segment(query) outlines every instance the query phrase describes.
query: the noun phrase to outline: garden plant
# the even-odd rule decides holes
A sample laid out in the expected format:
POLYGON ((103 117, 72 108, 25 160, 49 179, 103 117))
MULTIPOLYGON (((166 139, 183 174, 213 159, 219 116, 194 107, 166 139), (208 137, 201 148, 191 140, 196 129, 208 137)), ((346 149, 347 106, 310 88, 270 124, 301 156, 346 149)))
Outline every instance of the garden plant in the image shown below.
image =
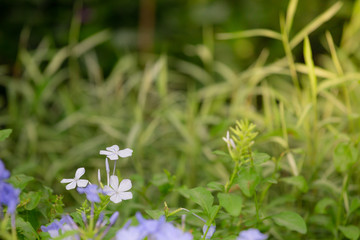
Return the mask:
MULTIPOLYGON (((0 118, 0 238, 7 240, 28 239, 45 239, 182 240, 219 239, 236 240, 359 239, 360 231, 360 1, 333 1, 315 17, 301 21, 301 1, 289 0, 285 13, 279 12, 278 30, 260 28, 238 31, 220 31, 215 24, 203 24, 203 42, 186 46, 187 58, 164 53, 152 54, 128 52, 120 55, 107 73, 102 67, 102 59, 97 47, 113 39, 111 30, 103 30, 85 38, 79 37, 81 22, 75 11, 69 31, 69 44, 59 48, 46 36, 35 49, 19 43, 17 60, 18 74, 5 74, 0 67, 0 84, 7 92, 0 118), (257 58, 243 68, 217 52, 229 44, 251 44, 252 39, 263 39, 269 45, 258 51, 257 58), (333 30, 330 23, 338 15, 347 16, 343 25, 333 30)), ((19 37, 24 41, 28 33, 26 28, 19 37)))

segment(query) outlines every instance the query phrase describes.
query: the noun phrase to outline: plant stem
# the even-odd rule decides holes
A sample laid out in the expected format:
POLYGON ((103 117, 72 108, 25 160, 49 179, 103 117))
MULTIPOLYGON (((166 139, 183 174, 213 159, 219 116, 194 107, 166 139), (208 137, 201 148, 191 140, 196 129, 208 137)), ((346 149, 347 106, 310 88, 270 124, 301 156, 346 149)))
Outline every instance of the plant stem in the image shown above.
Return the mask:
POLYGON ((15 214, 13 214, 15 213, 11 214, 11 228, 12 240, 17 240, 16 228, 15 221, 15 214))
MULTIPOLYGON (((338 231, 337 230, 340 225, 341 225, 342 213, 342 206, 344 198, 344 196, 347 192, 347 188, 349 176, 349 174, 346 174, 344 177, 343 181, 342 190, 341 194, 338 201, 338 206, 336 220, 336 236, 338 231)), ((346 219, 345 220, 346 222, 346 219)))
MULTIPOLYGON (((239 160, 235 159, 235 166, 233 171, 229 180, 226 184, 225 186, 224 193, 228 193, 232 185, 236 175, 238 171, 238 170, 242 164, 243 163, 239 160)), ((211 226, 215 219, 221 208, 219 205, 216 211, 216 212, 210 220, 210 224, 208 225, 206 230, 204 234, 202 239, 205 240, 205 238, 211 226)))

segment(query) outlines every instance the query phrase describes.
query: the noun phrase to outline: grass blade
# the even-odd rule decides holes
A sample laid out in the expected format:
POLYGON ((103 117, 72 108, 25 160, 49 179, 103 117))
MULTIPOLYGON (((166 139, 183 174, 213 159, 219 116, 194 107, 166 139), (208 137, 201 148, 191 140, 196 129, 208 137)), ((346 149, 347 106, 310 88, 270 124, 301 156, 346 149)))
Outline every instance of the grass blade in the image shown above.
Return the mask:
POLYGON ((235 32, 229 33, 220 33, 216 35, 218 40, 226 40, 242 38, 257 37, 265 37, 274 39, 281 40, 281 34, 275 31, 270 30, 266 29, 251 29, 253 30, 248 30, 235 32))
POLYGON ((330 19, 338 12, 342 5, 342 3, 340 2, 335 3, 335 4, 322 14, 316 18, 307 25, 298 33, 295 36, 290 42, 290 46, 292 49, 298 45, 304 38, 317 29, 317 28, 330 19))

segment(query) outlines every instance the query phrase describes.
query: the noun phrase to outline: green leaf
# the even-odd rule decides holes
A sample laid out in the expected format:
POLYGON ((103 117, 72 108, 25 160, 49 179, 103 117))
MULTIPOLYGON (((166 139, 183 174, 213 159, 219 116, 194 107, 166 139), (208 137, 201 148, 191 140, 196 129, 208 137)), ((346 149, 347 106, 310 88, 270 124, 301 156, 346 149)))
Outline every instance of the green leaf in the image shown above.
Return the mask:
POLYGON ((266 182, 273 184, 277 184, 278 183, 277 179, 276 179, 273 177, 268 177, 264 179, 266 182))
POLYGON ((301 176, 296 176, 284 178, 283 178, 279 180, 295 186, 296 187, 301 191, 305 193, 308 191, 308 185, 304 177, 300 175, 301 176))
POLYGON ((360 200, 359 198, 355 198, 351 201, 349 213, 351 213, 358 209, 360 206, 360 200))
POLYGON ((217 150, 216 150, 212 152, 213 154, 226 157, 228 158, 231 156, 229 154, 223 151, 217 150))
POLYGON ((173 184, 169 182, 169 176, 165 173, 161 173, 159 174, 155 174, 152 179, 151 182, 154 186, 158 187, 158 188, 162 195, 166 195, 169 191, 170 192, 173 187, 173 184))
POLYGON ((358 227, 353 225, 350 225, 346 226, 339 226, 339 229, 347 239, 356 240, 358 239, 360 235, 360 231, 358 227))
POLYGON ((306 224, 302 217, 298 214, 294 212, 287 211, 271 216, 271 217, 277 225, 285 227, 290 230, 300 232, 298 233, 304 234, 308 231, 307 230, 306 224))
POLYGON ((219 205, 215 205, 211 207, 209 212, 208 221, 206 223, 209 227, 210 223, 209 220, 210 222, 210 220, 215 218, 216 214, 217 214, 221 207, 219 205))
POLYGON ((264 153, 259 153, 255 152, 254 154, 253 152, 253 156, 254 164, 256 165, 260 165, 260 164, 264 163, 270 159, 270 156, 268 154, 264 153))
POLYGON ((334 152, 334 163, 335 167, 338 172, 345 172, 356 162, 357 158, 358 151, 353 146, 348 143, 339 143, 335 149, 334 152))
POLYGON ((210 192, 206 189, 202 187, 198 187, 190 190, 189 193, 190 199, 202 207, 205 212, 209 214, 210 212, 211 207, 213 203, 214 198, 210 192))
POLYGON ((222 184, 218 182, 211 182, 207 184, 207 188, 208 187, 214 190, 220 191, 224 191, 224 187, 223 184, 222 184))
POLYGON ((315 213, 322 214, 326 214, 326 208, 330 206, 335 206, 337 205, 335 200, 334 200, 330 198, 324 198, 322 199, 316 204, 315 209, 315 213))
POLYGON ((160 216, 164 215, 164 211, 162 210, 145 210, 145 211, 150 217, 154 219, 158 219, 160 216))
POLYGON ((18 189, 22 190, 26 187, 28 183, 34 179, 33 177, 27 176, 23 174, 18 174, 20 175, 12 175, 8 180, 8 182, 12 184, 14 188, 18 188, 18 189))
POLYGON ((4 130, 0 130, 0 141, 2 141, 9 137, 9 136, 12 132, 12 129, 2 129, 4 130))
POLYGON ((255 192, 256 187, 259 183, 261 178, 254 167, 250 167, 252 168, 243 169, 236 178, 235 181, 239 186, 244 195, 248 197, 251 197, 255 192))
POLYGON ((24 221, 24 219, 20 217, 16 217, 16 226, 17 232, 18 232, 26 239, 32 240, 33 239, 38 239, 38 236, 36 232, 32 226, 29 222, 24 221))
POLYGON ((21 201, 24 202, 25 206, 24 206, 26 210, 31 210, 35 208, 39 204, 42 194, 41 192, 29 192, 21 195, 21 201))
POLYGON ((243 201, 241 197, 241 196, 233 194, 227 193, 220 193, 217 195, 218 197, 220 205, 231 215, 235 217, 240 215, 242 207, 242 203, 243 201))
MULTIPOLYGON (((74 212, 70 213, 70 215, 73 219, 75 223, 76 223, 82 227, 85 227, 84 222, 83 222, 81 214, 77 211, 78 212, 74 212)), ((85 202, 87 202, 86 200, 85 202)))

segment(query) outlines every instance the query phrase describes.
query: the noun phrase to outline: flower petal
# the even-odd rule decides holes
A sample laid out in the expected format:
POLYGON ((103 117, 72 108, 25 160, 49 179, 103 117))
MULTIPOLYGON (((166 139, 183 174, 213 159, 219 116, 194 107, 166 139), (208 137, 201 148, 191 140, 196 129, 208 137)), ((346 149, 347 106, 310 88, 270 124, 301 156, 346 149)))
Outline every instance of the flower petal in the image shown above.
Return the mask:
POLYGON ((115 192, 111 187, 110 187, 106 185, 105 187, 104 185, 103 191, 106 195, 110 196, 116 193, 115 192))
POLYGON ((73 179, 62 179, 60 183, 69 183, 75 180, 73 179))
POLYGON ((78 187, 82 187, 82 188, 87 186, 87 185, 89 181, 88 180, 84 180, 80 179, 81 180, 77 180, 77 185, 78 187))
POLYGON ((67 185, 66 186, 67 191, 68 190, 73 189, 76 187, 76 182, 74 179, 72 182, 67 185))
POLYGON ((112 202, 117 203, 121 202, 122 200, 121 196, 119 194, 115 194, 111 196, 110 199, 112 202))
POLYGON ((121 192, 117 194, 122 198, 120 199, 127 200, 134 198, 133 197, 133 196, 131 192, 121 192))
POLYGON ((114 153, 109 151, 103 150, 102 150, 98 153, 101 155, 110 155, 114 153))
POLYGON ((121 150, 118 152, 118 155, 123 158, 127 157, 132 156, 132 154, 133 150, 128 148, 121 150))
POLYGON ((106 150, 113 152, 115 152, 119 151, 119 146, 118 145, 114 145, 110 147, 105 148, 107 149, 106 150))
POLYGON ((114 153, 110 154, 112 155, 107 155, 107 157, 111 160, 118 160, 119 159, 118 154, 114 153))
POLYGON ((117 176, 116 175, 112 175, 111 177, 110 175, 110 186, 116 191, 118 190, 119 186, 119 181, 117 176))
POLYGON ((125 191, 129 191, 127 190, 131 189, 132 185, 131 180, 127 179, 123 179, 120 184, 120 185, 116 190, 124 192, 125 191))
POLYGON ((85 172, 85 168, 78 168, 75 174, 75 179, 79 179, 85 172))

